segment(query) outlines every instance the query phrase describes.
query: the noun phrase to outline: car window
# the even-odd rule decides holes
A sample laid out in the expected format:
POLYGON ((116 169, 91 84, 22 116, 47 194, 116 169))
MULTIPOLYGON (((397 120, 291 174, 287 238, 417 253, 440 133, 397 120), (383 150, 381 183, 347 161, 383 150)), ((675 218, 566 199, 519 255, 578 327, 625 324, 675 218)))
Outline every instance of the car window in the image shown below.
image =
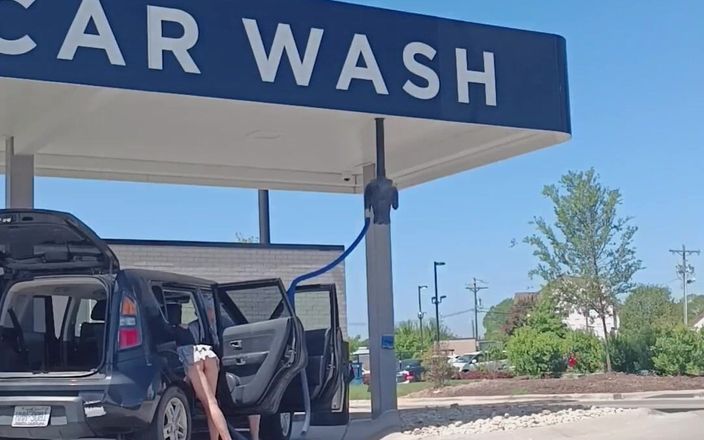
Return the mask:
POLYGON ((295 305, 296 313, 303 325, 305 331, 329 329, 333 327, 333 318, 331 312, 331 304, 329 291, 325 290, 319 291, 308 291, 297 293, 295 300, 295 305))
POLYGON ((225 288, 226 295, 230 302, 223 304, 228 312, 228 319, 235 325, 259 322, 291 316, 284 300, 284 296, 280 286, 277 284, 262 284, 249 287, 245 285, 241 285, 236 288, 225 288))
POLYGON ((206 336, 195 298, 196 290, 180 286, 176 286, 165 284, 160 285, 154 285, 152 289, 159 304, 164 319, 169 326, 177 326, 188 330, 192 333, 196 343, 201 343, 206 342, 206 336))
MULTIPOLYGON (((96 301, 94 300, 84 298, 78 300, 78 303, 69 306, 72 314, 75 313, 75 319, 73 327, 74 337, 80 337, 81 329, 84 323, 104 322, 101 320, 92 319, 91 314, 96 301)), ((62 298, 54 298, 54 310, 55 316, 61 316, 56 314, 57 300, 60 302, 62 298)), ((63 307, 65 311, 68 304, 63 307)))

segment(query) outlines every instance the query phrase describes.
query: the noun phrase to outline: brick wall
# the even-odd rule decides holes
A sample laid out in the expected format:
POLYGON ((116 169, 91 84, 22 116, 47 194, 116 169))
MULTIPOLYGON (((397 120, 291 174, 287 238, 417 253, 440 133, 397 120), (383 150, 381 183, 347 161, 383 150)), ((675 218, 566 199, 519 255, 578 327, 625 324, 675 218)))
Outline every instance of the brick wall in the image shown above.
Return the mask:
MULTIPOLYGON (((280 245, 263 246, 250 244, 174 242, 127 240, 108 240, 113 251, 117 254, 122 268, 133 268, 159 270, 199 277, 218 282, 231 282, 272 278, 281 278, 286 286, 297 276, 319 268, 333 260, 343 251, 343 247, 333 246, 280 245)), ((345 290, 345 272, 343 263, 332 271, 307 283, 334 283, 337 288, 341 329, 347 338, 347 312, 345 290)), ((299 314, 303 322, 312 326, 322 325, 321 316, 326 316, 328 305, 313 293, 309 298, 299 300, 298 305, 299 314)))

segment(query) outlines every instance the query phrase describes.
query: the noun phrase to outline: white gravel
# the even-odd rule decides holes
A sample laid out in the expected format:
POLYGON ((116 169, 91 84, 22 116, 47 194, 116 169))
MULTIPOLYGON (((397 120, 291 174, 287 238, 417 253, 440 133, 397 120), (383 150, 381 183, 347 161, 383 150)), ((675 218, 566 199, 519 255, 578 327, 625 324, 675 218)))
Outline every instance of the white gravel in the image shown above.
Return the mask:
POLYGON ((550 407, 535 405, 513 405, 482 407, 461 407, 456 404, 448 408, 427 408, 422 410, 404 411, 401 415, 405 433, 421 438, 435 438, 443 436, 460 435, 466 435, 499 431, 507 431, 566 423, 605 416, 625 413, 630 410, 615 408, 601 408, 597 407, 583 408, 550 407))

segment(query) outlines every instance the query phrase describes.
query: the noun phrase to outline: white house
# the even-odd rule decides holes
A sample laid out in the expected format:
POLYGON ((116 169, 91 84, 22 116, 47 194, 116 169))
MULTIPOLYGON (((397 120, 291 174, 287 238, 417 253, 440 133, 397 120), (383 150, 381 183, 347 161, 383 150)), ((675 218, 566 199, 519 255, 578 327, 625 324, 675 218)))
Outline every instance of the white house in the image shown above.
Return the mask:
MULTIPOLYGON (((595 311, 591 311, 588 316, 581 312, 574 311, 562 320, 571 330, 582 330, 590 332, 602 339, 604 339, 604 332, 602 322, 595 311)), ((617 331, 619 325, 618 317, 613 316, 613 312, 611 316, 607 316, 606 320, 607 332, 617 331)))
POLYGON ((693 328, 697 329, 699 330, 704 329, 704 314, 703 314, 693 321, 693 328))

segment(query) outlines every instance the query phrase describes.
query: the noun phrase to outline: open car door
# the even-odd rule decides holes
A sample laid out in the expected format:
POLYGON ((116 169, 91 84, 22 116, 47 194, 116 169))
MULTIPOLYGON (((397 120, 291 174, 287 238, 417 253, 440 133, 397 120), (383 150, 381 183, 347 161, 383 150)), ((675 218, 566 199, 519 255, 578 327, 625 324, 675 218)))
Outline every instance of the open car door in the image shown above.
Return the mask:
POLYGON ((293 315, 280 279, 214 285, 213 289, 216 294, 216 304, 218 308, 218 326, 220 331, 222 374, 218 389, 218 396, 226 414, 272 414, 277 412, 281 400, 290 382, 305 368, 307 357, 301 322, 293 315))
MULTIPOLYGON (((344 341, 340 326, 337 296, 335 285, 329 284, 298 286, 295 297, 295 311, 303 326, 308 357, 306 372, 311 399, 312 416, 311 424, 320 426, 345 425, 349 422, 349 355, 347 345, 344 341)), ((296 378, 289 388, 281 404, 280 412, 299 412, 304 410, 300 389, 300 378, 296 378)))

